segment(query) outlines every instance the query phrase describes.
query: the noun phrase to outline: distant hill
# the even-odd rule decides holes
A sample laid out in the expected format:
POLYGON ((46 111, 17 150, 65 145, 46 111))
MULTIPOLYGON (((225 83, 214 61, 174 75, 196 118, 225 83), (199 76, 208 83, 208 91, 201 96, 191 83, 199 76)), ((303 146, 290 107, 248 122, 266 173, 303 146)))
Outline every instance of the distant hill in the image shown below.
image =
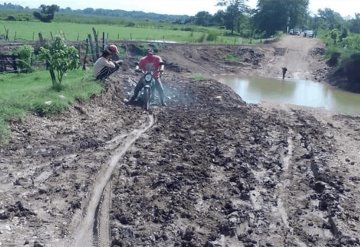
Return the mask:
MULTIPOLYGON (((149 13, 141 11, 127 11, 118 9, 114 10, 108 9, 99 9, 89 8, 73 10, 69 8, 60 9, 59 13, 68 13, 93 15, 118 17, 131 18, 142 19, 157 20, 175 22, 180 22, 186 20, 191 16, 185 15, 169 15, 165 14, 149 13)), ((28 11, 34 11, 39 9, 33 9, 19 5, 9 3, 0 4, 0 10, 7 10, 28 11)))

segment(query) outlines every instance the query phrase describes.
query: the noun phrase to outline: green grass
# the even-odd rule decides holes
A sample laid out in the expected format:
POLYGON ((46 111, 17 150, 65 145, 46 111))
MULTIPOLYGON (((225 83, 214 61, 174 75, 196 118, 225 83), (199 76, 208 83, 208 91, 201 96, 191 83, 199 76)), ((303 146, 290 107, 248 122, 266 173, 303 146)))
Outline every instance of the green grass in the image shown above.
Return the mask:
MULTIPOLYGON (((37 21, 7 21, 1 20, 0 25, 9 30, 9 37, 10 41, 15 40, 38 40, 38 34, 40 31, 45 39, 51 39, 51 35, 64 34, 66 40, 73 41, 82 41, 86 39, 89 34, 93 34, 92 30, 93 26, 99 33, 99 38, 101 38, 104 31, 107 40, 161 40, 190 43, 198 43, 200 39, 201 41, 203 36, 208 37, 208 35, 217 35, 216 40, 210 41, 205 41, 206 43, 229 44, 248 44, 250 40, 225 35, 225 31, 215 27, 203 28, 205 27, 175 25, 160 23, 154 23, 150 26, 144 26, 139 22, 133 27, 126 26, 126 22, 121 22, 119 18, 119 24, 92 24, 68 22, 60 22, 44 23, 37 21)), ((257 43, 255 39, 253 43, 257 43)))
POLYGON ((236 54, 227 54, 226 58, 224 59, 230 62, 235 62, 239 60, 239 57, 236 56, 236 54))
POLYGON ((63 81, 63 91, 57 92, 51 88, 51 80, 48 71, 43 70, 28 74, 0 74, 0 141, 5 141, 8 131, 8 122, 14 120, 18 120, 22 118, 28 113, 34 113, 41 116, 58 113, 65 109, 76 100, 87 100, 92 94, 99 94, 102 90, 102 86, 93 80, 89 71, 85 72, 81 70, 71 71, 63 81))
POLYGON ((194 80, 197 81, 205 80, 206 79, 205 76, 204 76, 201 74, 194 74, 190 77, 194 80))

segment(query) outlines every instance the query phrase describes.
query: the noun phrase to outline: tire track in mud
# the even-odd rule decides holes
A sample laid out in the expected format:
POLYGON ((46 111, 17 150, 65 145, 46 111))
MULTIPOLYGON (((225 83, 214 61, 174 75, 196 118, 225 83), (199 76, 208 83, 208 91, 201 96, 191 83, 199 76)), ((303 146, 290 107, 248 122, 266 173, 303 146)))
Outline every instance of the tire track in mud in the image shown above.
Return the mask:
POLYGON ((292 170, 292 162, 294 146, 293 138, 295 134, 293 129, 289 129, 288 136, 287 140, 288 146, 283 158, 283 169, 282 182, 279 183, 279 187, 277 193, 277 205, 276 210, 279 214, 287 232, 285 232, 284 237, 284 245, 286 245, 288 240, 292 239, 298 246, 303 247, 308 246, 300 240, 294 233, 294 230, 289 223, 289 219, 287 211, 287 200, 288 202, 287 193, 288 189, 291 185, 292 177, 294 176, 292 170))
POLYGON ((155 121, 153 116, 149 114, 149 122, 144 124, 139 128, 134 130, 127 135, 116 136, 114 139, 108 142, 109 145, 107 149, 117 148, 110 159, 109 164, 103 171, 101 171, 95 181, 93 190, 87 207, 85 216, 81 221, 74 236, 74 240, 71 246, 83 247, 98 246, 108 246, 110 242, 109 235, 109 211, 111 199, 111 190, 110 179, 113 171, 119 161, 136 140, 145 132, 152 127, 155 121))
POLYGON ((109 181, 104 189, 101 199, 98 205, 98 207, 96 211, 94 227, 94 240, 95 246, 110 246, 110 239, 109 218, 109 214, 111 206, 111 181, 109 181))

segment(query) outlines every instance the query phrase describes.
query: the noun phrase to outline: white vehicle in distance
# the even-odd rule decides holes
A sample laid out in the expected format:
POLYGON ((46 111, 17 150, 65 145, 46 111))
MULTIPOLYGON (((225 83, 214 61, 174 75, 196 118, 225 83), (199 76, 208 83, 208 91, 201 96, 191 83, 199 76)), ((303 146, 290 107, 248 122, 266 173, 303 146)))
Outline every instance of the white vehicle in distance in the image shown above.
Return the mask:
POLYGON ((308 37, 313 38, 314 36, 314 31, 312 30, 305 30, 304 33, 304 37, 308 37))

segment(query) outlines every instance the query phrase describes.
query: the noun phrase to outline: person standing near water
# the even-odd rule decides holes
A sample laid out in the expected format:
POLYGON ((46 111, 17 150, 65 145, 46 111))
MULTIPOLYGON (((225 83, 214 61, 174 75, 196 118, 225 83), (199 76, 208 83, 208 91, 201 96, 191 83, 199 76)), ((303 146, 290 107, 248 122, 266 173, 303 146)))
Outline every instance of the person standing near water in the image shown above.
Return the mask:
POLYGON ((282 67, 282 78, 284 81, 286 73, 287 72, 287 68, 286 67, 282 67))

